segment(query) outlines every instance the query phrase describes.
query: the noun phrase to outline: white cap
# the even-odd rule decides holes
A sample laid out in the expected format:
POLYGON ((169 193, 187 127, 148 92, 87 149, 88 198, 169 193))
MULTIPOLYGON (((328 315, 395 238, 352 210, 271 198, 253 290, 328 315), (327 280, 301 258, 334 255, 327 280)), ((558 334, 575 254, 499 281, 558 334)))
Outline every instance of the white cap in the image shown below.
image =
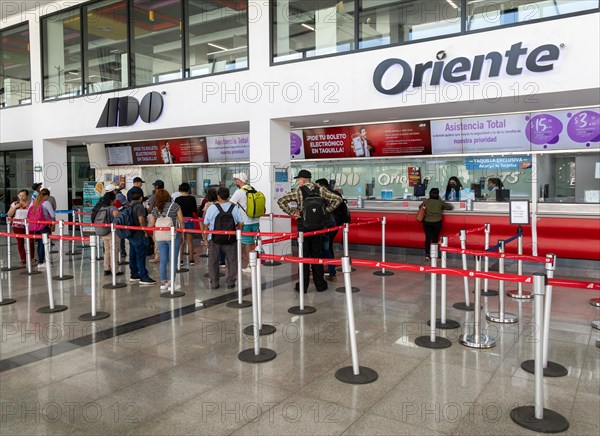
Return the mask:
POLYGON ((118 188, 117 186, 111 183, 105 186, 105 192, 111 192, 117 190, 118 188))
POLYGON ((233 176, 234 179, 238 179, 245 183, 248 181, 248 177, 245 172, 241 172, 239 173, 234 173, 233 176))

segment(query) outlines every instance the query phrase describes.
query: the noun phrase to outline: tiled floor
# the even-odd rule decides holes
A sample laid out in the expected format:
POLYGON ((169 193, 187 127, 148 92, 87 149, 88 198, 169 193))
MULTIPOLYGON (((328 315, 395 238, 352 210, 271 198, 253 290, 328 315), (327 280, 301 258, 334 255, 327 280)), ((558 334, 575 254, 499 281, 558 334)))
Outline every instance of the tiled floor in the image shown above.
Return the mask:
MULTIPOLYGON (((278 356, 268 363, 254 364, 239 361, 238 353, 253 346, 252 340, 241 332, 252 320, 252 308, 231 309, 224 303, 236 295, 223 289, 209 292, 205 258, 178 277, 186 296, 175 300, 160 298, 158 286, 144 287, 134 283, 115 290, 101 288, 111 279, 97 274, 98 310, 110 312, 110 318, 96 322, 81 322, 76 317, 90 311, 90 258, 66 257, 65 273, 75 275, 73 280, 52 282, 57 304, 67 304, 69 310, 51 315, 37 314, 36 309, 49 303, 45 274, 26 276, 17 271, 0 273, 3 295, 18 299, 16 304, 0 307, 2 330, 0 345, 0 434, 96 434, 178 434, 261 434, 430 435, 434 434, 499 435, 534 433, 515 425, 508 415, 513 407, 534 403, 534 377, 520 369, 520 363, 534 356, 533 304, 506 299, 507 311, 518 315, 520 323, 510 325, 484 324, 487 333, 495 338, 498 345, 488 350, 474 350, 457 343, 462 329, 437 332, 452 341, 450 349, 432 350, 415 346, 414 338, 428 334, 430 276, 421 273, 397 272, 391 277, 375 277, 367 267, 352 273, 352 285, 361 289, 353 295, 359 363, 378 372, 378 381, 364 385, 344 384, 335 378, 336 369, 352 365, 345 296, 332 290, 342 284, 341 276, 325 293, 316 293, 311 285, 305 304, 318 308, 315 314, 299 316, 289 314, 287 309, 298 304, 298 295, 292 289, 297 270, 289 265, 263 268, 263 321, 277 326, 276 334, 261 338, 261 346, 274 350, 278 356)), ((600 318, 600 311, 587 303, 599 293, 555 287, 554 292, 549 359, 568 367, 567 377, 544 380, 545 407, 565 415, 570 424, 568 435, 596 435, 600 433, 600 350, 595 344, 599 331, 591 329, 589 321, 600 318)), ((452 308, 452 303, 465 300, 462 278, 448 277, 448 316, 465 326, 473 322, 473 315, 452 308)), ((561 268, 559 260, 556 277, 600 279, 598 263, 575 264, 561 268)), ((403 263, 423 264, 423 258, 410 255, 387 255, 388 260, 403 263)), ((483 301, 484 310, 497 310, 497 297, 483 301)), ((377 254, 353 250, 352 257, 376 259, 377 254)), ((541 271, 539 265, 525 264, 525 272, 541 271)), ((152 278, 158 278, 158 265, 149 263, 152 278)), ((244 288, 250 287, 249 275, 244 274, 244 288)), ((509 272, 515 272, 517 265, 509 264, 509 272)), ((126 282, 127 274, 117 279, 126 282)))

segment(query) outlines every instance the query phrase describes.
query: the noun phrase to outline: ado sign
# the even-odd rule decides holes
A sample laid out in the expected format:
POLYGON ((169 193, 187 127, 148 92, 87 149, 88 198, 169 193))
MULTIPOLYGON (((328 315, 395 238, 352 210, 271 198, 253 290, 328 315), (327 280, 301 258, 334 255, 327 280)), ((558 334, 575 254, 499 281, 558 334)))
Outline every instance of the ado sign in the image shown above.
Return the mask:
POLYGON ((161 95, 157 92, 153 91, 145 95, 140 103, 133 97, 129 96, 125 97, 111 98, 107 101, 96 127, 99 128, 106 127, 127 126, 131 126, 137 121, 138 117, 147 123, 156 121, 161 115, 163 108, 163 100, 161 95))

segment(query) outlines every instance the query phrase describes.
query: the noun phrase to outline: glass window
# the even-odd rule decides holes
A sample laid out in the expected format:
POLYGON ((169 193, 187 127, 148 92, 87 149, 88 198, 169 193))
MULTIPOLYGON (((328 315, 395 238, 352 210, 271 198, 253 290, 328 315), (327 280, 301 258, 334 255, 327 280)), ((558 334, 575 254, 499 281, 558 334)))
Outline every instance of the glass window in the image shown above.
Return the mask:
POLYGON ((134 54, 133 79, 136 86, 144 85, 172 80, 182 79, 183 75, 182 44, 182 6, 180 1, 173 1, 161 2, 154 0, 133 0, 134 11, 133 24, 134 40, 132 48, 134 54))
POLYGON ((44 98, 75 96, 82 94, 81 55, 81 26, 79 9, 75 9, 42 19, 44 98))
POLYGON ((31 80, 29 30, 28 23, 13 28, 4 30, 0 32, 0 107, 18 106, 18 105, 31 103, 31 88, 30 84, 31 80))
POLYGON ((86 146, 69 146, 67 149, 68 175, 68 184, 69 188, 68 199, 68 208, 71 209, 75 206, 83 206, 83 181, 95 181, 95 170, 91 167, 86 146))
POLYGON ((186 0, 188 8, 187 24, 188 28, 187 71, 189 77, 202 76, 226 71, 230 71, 247 68, 248 64, 248 50, 247 1, 216 1, 186 0))
POLYGON ((18 192, 22 189, 27 189, 31 195, 31 187, 33 183, 33 154, 32 150, 21 150, 17 151, 8 151, 0 154, 0 165, 3 165, 0 169, 0 200, 0 212, 5 213, 9 208, 11 203, 16 199, 18 192))
POLYGON ((461 28, 460 19, 460 0, 437 0, 393 1, 368 1, 362 1, 359 16, 359 48, 365 48, 389 45, 460 32, 461 28))
POLYGON ((467 14, 466 31, 474 30, 551 17, 566 14, 598 8, 598 0, 548 0, 540 1, 530 0, 518 1, 478 0, 467 0, 467 14))
POLYGON ((125 1, 106 0, 84 7, 85 25, 86 32, 84 36, 84 66, 85 90, 87 94, 129 87, 128 73, 127 69, 128 61, 127 42, 128 36, 127 6, 125 1))
POLYGON ((355 1, 342 1, 336 0, 322 1, 292 0, 273 1, 273 62, 279 62, 350 51, 354 50, 355 32, 354 16, 355 10, 355 1))
POLYGON ((596 153, 567 153, 563 154, 556 154, 540 155, 538 159, 538 185, 540 190, 539 197, 541 201, 556 203, 600 203, 600 155, 596 153))

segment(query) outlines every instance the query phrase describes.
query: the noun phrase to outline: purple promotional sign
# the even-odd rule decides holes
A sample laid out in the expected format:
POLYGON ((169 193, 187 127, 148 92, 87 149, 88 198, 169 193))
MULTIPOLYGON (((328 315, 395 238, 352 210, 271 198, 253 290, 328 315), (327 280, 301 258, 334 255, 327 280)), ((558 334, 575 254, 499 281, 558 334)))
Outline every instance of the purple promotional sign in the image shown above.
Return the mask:
POLYGON ((526 134, 531 143, 531 149, 535 151, 571 149, 587 149, 600 148, 600 109, 588 109, 531 114, 531 117, 527 117, 527 125, 526 134))
POLYGON ((572 114, 567 114, 570 119, 567 128, 568 136, 574 141, 580 143, 584 143, 589 147, 591 142, 600 142, 600 114, 596 112, 588 110, 584 110, 571 115, 572 114))
POLYGON ((304 154, 303 140, 302 131, 290 131, 290 159, 302 159, 305 157, 304 154))

